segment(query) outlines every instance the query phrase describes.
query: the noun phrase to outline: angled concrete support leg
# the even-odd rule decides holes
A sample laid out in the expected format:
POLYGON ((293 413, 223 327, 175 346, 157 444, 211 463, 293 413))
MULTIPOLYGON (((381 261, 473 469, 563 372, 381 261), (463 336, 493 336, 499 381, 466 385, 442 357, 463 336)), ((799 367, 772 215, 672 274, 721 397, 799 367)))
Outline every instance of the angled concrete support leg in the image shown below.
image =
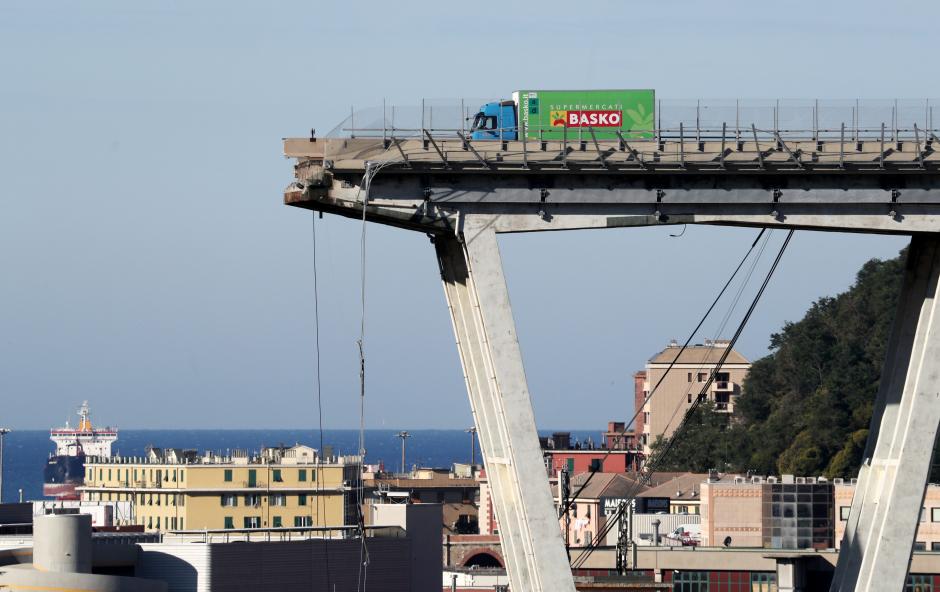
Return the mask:
POLYGON ((527 592, 574 592, 574 586, 543 461, 495 233, 488 217, 480 220, 468 218, 461 237, 438 236, 435 244, 466 382, 500 528, 500 538, 512 589, 527 592))
POLYGON ((911 241, 899 303, 888 346, 868 442, 831 590, 835 592, 903 591, 931 463, 934 444, 940 422, 940 303, 938 299, 938 278, 940 274, 940 235, 914 235, 911 241))

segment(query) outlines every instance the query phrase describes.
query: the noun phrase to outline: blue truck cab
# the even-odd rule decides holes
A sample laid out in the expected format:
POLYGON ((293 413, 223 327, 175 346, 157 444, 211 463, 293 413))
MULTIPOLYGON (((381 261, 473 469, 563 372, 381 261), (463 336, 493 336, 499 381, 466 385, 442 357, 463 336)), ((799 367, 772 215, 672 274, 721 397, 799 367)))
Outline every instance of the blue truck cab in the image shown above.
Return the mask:
POLYGON ((513 100, 497 102, 491 102, 483 105, 473 119, 470 131, 470 139, 475 140, 496 140, 513 141, 518 139, 517 126, 516 106, 513 100))

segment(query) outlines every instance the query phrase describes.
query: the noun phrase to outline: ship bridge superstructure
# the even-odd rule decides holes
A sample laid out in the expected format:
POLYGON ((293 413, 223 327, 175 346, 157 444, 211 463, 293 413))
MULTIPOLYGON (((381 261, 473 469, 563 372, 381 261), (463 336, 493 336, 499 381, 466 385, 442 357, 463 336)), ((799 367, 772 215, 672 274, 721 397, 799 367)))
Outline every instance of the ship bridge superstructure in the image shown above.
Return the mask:
POLYGON ((832 589, 840 592, 903 589, 940 418, 940 303, 940 140, 933 116, 933 101, 810 101, 660 102, 649 133, 613 135, 586 126, 539 137, 539 130, 521 130, 517 139, 472 140, 465 125, 471 103, 429 112, 425 103, 405 120, 406 109, 382 107, 380 112, 354 112, 328 137, 289 138, 284 141, 284 154, 296 160, 295 177, 283 195, 286 204, 427 233, 435 249, 495 507, 507 569, 514 589, 537 591, 573 591, 574 585, 544 467, 497 241, 497 234, 689 224, 911 235, 906 272, 876 401, 870 434, 832 589))
POLYGON ((82 455, 109 458, 112 454, 112 444, 118 439, 118 429, 110 427, 96 428, 92 425, 88 402, 84 401, 78 411, 79 421, 77 428, 72 428, 67 420, 65 427, 55 428, 50 431, 50 438, 56 445, 55 456, 78 456, 82 455))

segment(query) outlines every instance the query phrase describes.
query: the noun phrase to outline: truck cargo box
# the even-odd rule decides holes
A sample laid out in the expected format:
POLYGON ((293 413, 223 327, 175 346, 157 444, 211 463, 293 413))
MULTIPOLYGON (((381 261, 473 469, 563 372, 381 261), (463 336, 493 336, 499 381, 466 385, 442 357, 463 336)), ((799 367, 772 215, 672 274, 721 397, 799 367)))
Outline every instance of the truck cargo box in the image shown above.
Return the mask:
POLYGON ((518 107, 521 134, 524 128, 527 139, 538 140, 559 140, 565 137, 566 128, 568 140, 589 139, 591 127, 598 139, 617 139, 617 131, 621 132, 625 138, 652 138, 654 130, 655 91, 651 90, 578 90, 570 91, 548 90, 522 90, 514 93, 514 101, 518 107))

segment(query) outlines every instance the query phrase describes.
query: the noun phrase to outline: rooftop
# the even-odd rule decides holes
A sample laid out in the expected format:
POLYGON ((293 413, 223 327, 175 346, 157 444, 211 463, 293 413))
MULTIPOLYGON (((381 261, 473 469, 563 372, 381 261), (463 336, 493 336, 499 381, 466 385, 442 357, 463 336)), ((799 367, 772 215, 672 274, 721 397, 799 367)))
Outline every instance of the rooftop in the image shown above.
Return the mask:
MULTIPOLYGON (((690 345, 680 352, 681 347, 674 341, 666 348, 649 359, 649 364, 670 364, 674 361, 678 364, 717 364, 729 345, 729 341, 716 341, 700 344, 690 345)), ((749 365, 751 362, 733 348, 728 354, 725 364, 742 364, 749 365)))

